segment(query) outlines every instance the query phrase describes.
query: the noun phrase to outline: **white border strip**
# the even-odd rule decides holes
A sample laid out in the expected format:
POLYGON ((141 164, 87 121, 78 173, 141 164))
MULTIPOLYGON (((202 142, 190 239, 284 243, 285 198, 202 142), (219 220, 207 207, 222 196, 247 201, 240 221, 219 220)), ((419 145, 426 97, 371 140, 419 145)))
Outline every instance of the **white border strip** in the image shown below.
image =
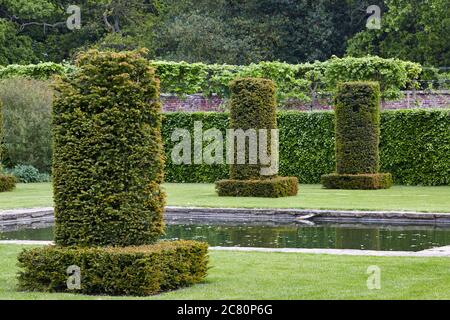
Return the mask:
MULTIPOLYGON (((296 248, 270 248, 248 247, 219 247, 209 247, 209 250, 214 251, 248 252, 280 253, 292 253, 315 254, 342 255, 355 256, 366 256, 401 257, 450 257, 450 246, 435 248, 416 252, 402 251, 384 251, 364 250, 342 249, 318 249, 296 248)), ((49 245, 53 244, 53 241, 43 241, 21 240, 5 240, 0 241, 0 245, 49 245)))

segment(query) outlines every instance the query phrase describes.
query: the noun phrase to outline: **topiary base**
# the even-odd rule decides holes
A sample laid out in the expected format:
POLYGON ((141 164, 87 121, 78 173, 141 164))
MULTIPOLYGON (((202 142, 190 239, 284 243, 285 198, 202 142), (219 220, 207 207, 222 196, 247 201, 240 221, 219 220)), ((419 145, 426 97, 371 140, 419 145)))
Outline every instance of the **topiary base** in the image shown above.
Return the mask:
POLYGON ((21 270, 19 274, 19 289, 27 291, 66 292, 73 292, 87 294, 118 295, 130 295, 141 296, 157 294, 163 291, 172 290, 199 282, 206 276, 208 259, 207 252, 208 247, 206 243, 191 241, 164 241, 153 245, 130 247, 70 247, 50 246, 25 250, 21 252, 18 258, 21 270), (79 267, 80 273, 80 287, 68 289, 68 281, 70 276, 67 272, 69 266, 79 267))
POLYGON ((9 175, 5 175, 0 173, 0 192, 12 191, 15 188, 17 180, 15 176, 9 175))
POLYGON ((392 185, 392 177, 390 173, 364 174, 350 175, 352 174, 340 174, 332 173, 334 174, 324 175, 321 178, 322 183, 325 188, 332 189, 365 189, 369 190, 374 189, 389 189, 392 185))
POLYGON ((291 196, 295 196, 298 191, 298 181, 297 177, 276 177, 276 178, 257 180, 221 180, 216 182, 216 190, 219 196, 248 197, 269 197, 273 198, 291 196))

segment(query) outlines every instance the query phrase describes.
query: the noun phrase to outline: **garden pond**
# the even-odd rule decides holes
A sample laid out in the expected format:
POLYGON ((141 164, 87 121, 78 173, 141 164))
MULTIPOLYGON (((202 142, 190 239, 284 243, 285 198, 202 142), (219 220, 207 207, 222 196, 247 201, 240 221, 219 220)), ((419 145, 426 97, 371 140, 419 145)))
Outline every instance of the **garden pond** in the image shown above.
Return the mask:
MULTIPOLYGON (((208 242, 210 246, 285 248, 307 248, 350 249, 396 251, 418 251, 440 246, 450 245, 450 226, 437 226, 433 225, 415 226, 384 225, 376 224, 353 224, 319 223, 312 225, 294 223, 280 224, 269 222, 259 223, 203 222, 179 222, 175 223, 169 222, 166 226, 166 233, 163 239, 190 239, 208 242)), ((30 227, 0 228, 0 240, 53 240, 53 226, 49 224, 30 227)))

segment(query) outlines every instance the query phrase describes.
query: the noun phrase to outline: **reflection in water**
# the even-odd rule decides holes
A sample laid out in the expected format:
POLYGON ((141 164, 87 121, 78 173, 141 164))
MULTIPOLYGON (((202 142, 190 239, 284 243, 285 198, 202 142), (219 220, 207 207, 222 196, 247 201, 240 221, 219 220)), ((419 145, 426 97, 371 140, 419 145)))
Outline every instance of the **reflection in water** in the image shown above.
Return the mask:
MULTIPOLYGON (((181 224, 167 224, 165 239, 191 239, 208 242, 212 246, 270 247, 277 248, 325 248, 404 251, 417 251, 427 249, 432 247, 450 245, 450 228, 439 228, 432 226, 403 226, 339 224, 320 224, 312 226, 293 224, 240 224, 226 223, 216 224, 194 223, 185 223, 181 224)), ((54 231, 51 227, 32 229, 22 229, 14 231, 0 232, 0 239, 41 240, 52 240, 54 231)))

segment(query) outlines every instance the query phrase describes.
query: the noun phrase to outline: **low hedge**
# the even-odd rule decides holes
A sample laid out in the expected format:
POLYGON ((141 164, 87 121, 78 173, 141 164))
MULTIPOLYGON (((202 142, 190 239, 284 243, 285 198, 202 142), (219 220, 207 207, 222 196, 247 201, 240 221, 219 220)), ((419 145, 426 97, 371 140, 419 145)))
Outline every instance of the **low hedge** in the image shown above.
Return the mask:
POLYGON ((321 181, 324 187, 328 189, 363 189, 367 190, 380 189, 389 189, 392 185, 392 177, 390 173, 358 174, 340 174, 332 173, 334 174, 322 175, 321 181))
POLYGON ((151 295, 196 283, 204 279, 208 268, 207 243, 191 241, 171 241, 169 242, 162 242, 152 245, 129 247, 70 247, 50 246, 23 250, 18 257, 20 272, 18 277, 20 290, 29 291, 68 292, 74 292, 86 294, 130 295, 140 296, 151 295), (68 277, 67 270, 69 266, 76 266, 80 268, 80 289, 69 290, 67 285, 68 277))
POLYGON ((17 180, 14 176, 5 174, 2 174, 0 171, 0 192, 12 191, 15 188, 17 180))
MULTIPOLYGON (((382 111, 380 125, 381 129, 380 146, 380 172, 391 172, 395 184, 410 185, 450 185, 450 109, 433 109, 401 110, 382 111)), ((298 177, 300 183, 308 184, 320 182, 321 175, 333 172, 335 168, 334 142, 334 112, 327 111, 321 112, 306 112, 291 111, 287 112, 279 112, 277 119, 279 131, 280 151, 280 175, 298 177)), ((228 178, 228 165, 174 165, 171 160, 171 151, 176 142, 171 142, 171 135, 175 128, 184 128, 193 131, 194 121, 202 121, 204 130, 214 128, 220 129, 224 137, 228 126, 228 114, 212 112, 176 112, 165 113, 162 128, 163 140, 165 145, 166 159, 165 182, 189 182, 210 183, 228 178)))
POLYGON ((295 177, 275 177, 275 178, 255 180, 221 180, 216 182, 216 190, 219 196, 248 197, 267 197, 274 198, 290 196, 295 196, 298 191, 298 179, 295 177))

